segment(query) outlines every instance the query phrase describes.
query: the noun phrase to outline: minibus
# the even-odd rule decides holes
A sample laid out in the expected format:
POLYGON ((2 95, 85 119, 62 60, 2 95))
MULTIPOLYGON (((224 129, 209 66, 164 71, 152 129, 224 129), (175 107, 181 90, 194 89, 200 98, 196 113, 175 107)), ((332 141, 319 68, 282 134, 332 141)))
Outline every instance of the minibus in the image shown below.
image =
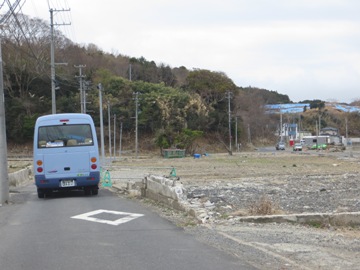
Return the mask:
POLYGON ((77 113, 70 113, 66 114, 55 114, 42 116, 37 119, 34 130, 33 159, 34 174, 38 197, 43 198, 55 191, 83 190, 86 195, 97 195, 100 178, 100 164, 97 137, 93 120, 90 115, 77 113))

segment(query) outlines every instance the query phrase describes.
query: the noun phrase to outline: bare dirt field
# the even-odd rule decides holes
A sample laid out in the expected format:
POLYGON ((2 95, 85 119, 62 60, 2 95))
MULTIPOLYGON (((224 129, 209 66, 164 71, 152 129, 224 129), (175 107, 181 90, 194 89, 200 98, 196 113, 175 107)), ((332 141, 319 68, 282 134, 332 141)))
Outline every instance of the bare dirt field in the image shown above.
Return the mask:
POLYGON ((318 212, 322 213, 329 212, 360 212, 359 183, 359 166, 360 160, 353 154, 351 158, 347 153, 307 152, 272 152, 258 152, 236 153, 231 156, 224 154, 213 154, 196 159, 190 157, 175 159, 164 159, 156 157, 146 157, 137 159, 127 158, 111 163, 117 171, 117 177, 127 180, 130 176, 139 178, 149 173, 166 175, 170 173, 172 167, 176 168, 176 173, 186 188, 188 199, 197 198, 208 199, 217 206, 222 205, 226 214, 237 212, 247 215, 252 206, 265 198, 272 204, 273 213, 301 213, 318 212))
POLYGON ((295 224, 277 223, 263 224, 243 222, 238 217, 251 215, 272 214, 325 213, 360 212, 359 153, 342 152, 332 153, 324 151, 312 152, 270 151, 266 152, 240 152, 230 156, 226 154, 212 154, 196 159, 191 157, 176 159, 163 159, 158 157, 126 158, 112 163, 114 170, 113 175, 119 178, 114 181, 127 181, 131 176, 135 179, 147 174, 169 175, 172 167, 176 168, 176 173, 187 190, 187 200, 192 204, 205 209, 202 224, 196 224, 187 215, 159 207, 159 212, 183 227, 200 240, 232 254, 260 269, 359 269, 360 261, 360 228, 356 226, 343 226, 320 222, 309 224, 295 224))

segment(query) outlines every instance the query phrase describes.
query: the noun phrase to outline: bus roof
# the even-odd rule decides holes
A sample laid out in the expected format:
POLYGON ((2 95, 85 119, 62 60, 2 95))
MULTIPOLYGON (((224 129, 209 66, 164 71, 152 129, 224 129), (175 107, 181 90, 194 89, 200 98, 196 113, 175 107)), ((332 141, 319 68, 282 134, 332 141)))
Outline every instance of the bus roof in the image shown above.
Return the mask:
POLYGON ((76 113, 62 113, 60 114, 54 114, 41 116, 37 119, 36 124, 42 123, 45 122, 49 122, 51 121, 54 125, 54 121, 58 122, 59 124, 64 123, 70 122, 70 120, 79 120, 89 122, 93 122, 93 121, 90 115, 86 114, 76 113))

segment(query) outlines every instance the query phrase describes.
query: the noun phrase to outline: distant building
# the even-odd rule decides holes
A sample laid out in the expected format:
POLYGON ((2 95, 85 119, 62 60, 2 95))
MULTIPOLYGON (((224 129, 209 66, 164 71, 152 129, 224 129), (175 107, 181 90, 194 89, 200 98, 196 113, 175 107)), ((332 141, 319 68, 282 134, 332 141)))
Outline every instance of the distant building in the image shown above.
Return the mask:
POLYGON ((298 131, 298 125, 296 124, 283 123, 282 130, 276 133, 279 134, 280 140, 289 141, 294 140, 292 141, 297 141, 304 140, 306 146, 310 146, 315 143, 322 144, 332 144, 339 145, 343 143, 342 137, 339 134, 339 129, 332 127, 326 127, 321 130, 319 135, 312 136, 311 132, 305 131, 298 131))
POLYGON ((314 145, 330 144, 330 141, 329 136, 305 136, 303 137, 304 145, 308 147, 312 147, 314 145))
POLYGON ((325 144, 330 145, 328 144, 337 145, 342 145, 343 143, 342 137, 339 135, 339 131, 337 128, 331 127, 326 127, 320 130, 320 134, 317 136, 305 136, 303 137, 304 143, 306 146, 310 147, 315 144, 325 144))
POLYGON ((309 131, 299 131, 299 136, 298 136, 300 140, 304 138, 303 137, 307 136, 311 136, 313 134, 309 131))
POLYGON ((326 127, 320 130, 320 135, 324 136, 328 136, 328 144, 332 144, 339 145, 343 143, 342 138, 339 133, 339 131, 337 128, 331 127, 326 127))
MULTIPOLYGON (((300 131, 297 124, 282 123, 281 127, 279 126, 277 132, 276 130, 276 135, 279 136, 279 140, 290 141, 297 141, 304 140, 309 145, 315 143, 313 142, 324 144, 331 144, 340 145, 344 143, 348 144, 349 143, 342 139, 339 133, 339 129, 332 127, 326 127, 320 130, 317 136, 312 136, 311 132, 300 131), (304 139, 306 136, 306 140, 304 139)), ((265 105, 265 109, 266 113, 271 114, 279 114, 281 120, 283 114, 301 114, 310 108, 310 103, 292 103, 288 104, 271 104, 265 105)), ((356 106, 350 106, 345 104, 331 103, 326 103, 325 106, 330 107, 342 112, 360 112, 360 107, 356 106)))
POLYGON ((320 135, 326 135, 335 136, 339 136, 339 130, 337 128, 331 127, 326 127, 320 130, 320 135))

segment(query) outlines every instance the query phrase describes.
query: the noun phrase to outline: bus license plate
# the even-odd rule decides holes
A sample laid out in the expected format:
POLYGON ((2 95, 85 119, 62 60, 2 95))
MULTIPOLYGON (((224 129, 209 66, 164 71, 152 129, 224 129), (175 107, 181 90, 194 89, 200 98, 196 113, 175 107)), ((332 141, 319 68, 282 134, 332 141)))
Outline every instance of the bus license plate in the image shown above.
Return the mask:
POLYGON ((76 185, 75 180, 63 180, 60 182, 60 186, 63 187, 72 187, 76 185))

